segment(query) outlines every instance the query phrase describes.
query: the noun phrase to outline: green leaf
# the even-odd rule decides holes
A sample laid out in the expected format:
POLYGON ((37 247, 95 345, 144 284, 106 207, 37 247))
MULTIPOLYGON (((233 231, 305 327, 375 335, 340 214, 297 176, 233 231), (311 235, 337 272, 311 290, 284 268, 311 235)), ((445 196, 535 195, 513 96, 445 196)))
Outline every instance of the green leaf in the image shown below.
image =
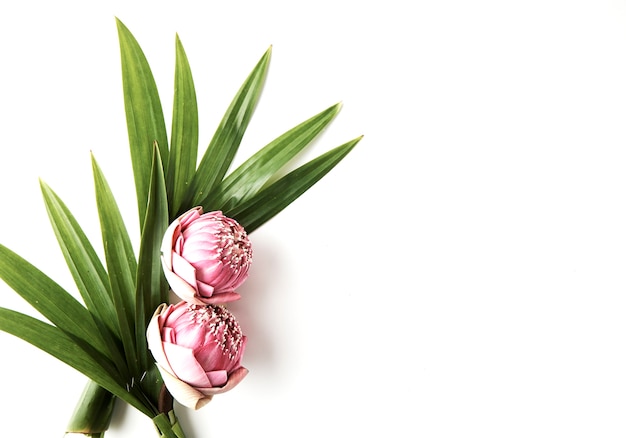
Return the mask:
POLYGON ((136 39, 120 20, 116 18, 120 46, 124 100, 132 163, 136 188, 140 226, 140 230, 143 226, 150 181, 150 166, 154 141, 158 143, 163 162, 167 164, 168 156, 168 147, 166 130, 162 108, 157 88, 150 68, 146 58, 136 39))
POLYGON ((72 214, 55 192, 41 180, 40 182, 45 204, 51 223, 65 259, 72 274, 78 289, 104 340, 111 358, 119 370, 127 372, 126 362, 119 349, 119 341, 120 335, 115 308, 112 301, 109 280, 106 272, 94 249, 72 214))
POLYGON ((259 227, 285 208, 324 176, 350 152, 363 137, 359 137, 325 153, 294 170, 262 190, 247 201, 230 210, 224 211, 225 215, 234 218, 250 233, 259 227))
POLYGON ((341 108, 341 104, 336 104, 314 116, 285 133, 260 150, 224 179, 206 200, 201 201, 206 206, 207 210, 228 210, 245 201, 255 194, 286 164, 311 143, 314 138, 335 118, 341 108))
POLYGON ((155 415, 144 404, 140 403, 136 397, 124 387, 121 379, 107 359, 103 357, 94 358, 56 327, 29 316, 4 308, 0 308, 0 329, 21 339, 44 351, 67 364, 85 375, 104 388, 133 406, 149 417, 155 415))
POLYGON ((167 300, 168 285, 162 272, 160 257, 160 248, 164 233, 169 224, 166 191, 162 166, 158 150, 155 145, 155 151, 153 155, 152 175, 146 215, 141 240, 137 276, 136 307, 136 338, 137 348, 142 369, 147 369, 149 355, 147 347, 146 335, 147 323, 158 306, 167 300))
POLYGON ((176 57, 175 80, 171 142, 167 178, 167 190, 170 208, 173 214, 177 212, 181 205, 185 193, 190 184, 196 169, 198 145, 198 113, 195 88, 188 60, 181 42, 177 34, 176 39, 176 57))
POLYGON ((271 46, 262 57, 239 90, 226 112, 211 141, 200 163, 185 197, 185 201, 175 216, 201 203, 211 191, 223 178, 230 166, 243 137, 260 96, 268 70, 271 51, 271 46))
POLYGON ((90 345, 102 354, 106 354, 107 350, 104 342, 91 315, 85 307, 60 286, 37 268, 15 253, 4 246, 0 244, 0 277, 10 287, 46 318, 67 334, 90 345))
POLYGON ((116 397, 110 392, 99 385, 92 380, 89 379, 77 403, 74 411, 66 429, 66 434, 73 433, 81 433, 90 437, 99 436, 103 437, 105 432, 108 430, 112 417, 116 397))
POLYGON ((162 412, 160 413, 152 419, 154 425, 160 438, 178 438, 185 437, 185 434, 176 415, 173 409, 166 413, 162 412))
POLYGON ((92 154, 92 161, 98 210, 100 221, 104 249, 111 292, 120 329, 120 334, 128 366, 133 375, 140 374, 140 367, 137 358, 135 339, 135 296, 137 263, 127 231, 115 199, 105 178, 95 159, 92 154))
POLYGON ((110 285, 106 271, 90 242, 72 214, 55 192, 44 182, 40 180, 40 184, 49 218, 66 261, 81 295, 88 309, 114 333, 119 337, 119 328, 116 323, 114 306, 111 297, 110 285))

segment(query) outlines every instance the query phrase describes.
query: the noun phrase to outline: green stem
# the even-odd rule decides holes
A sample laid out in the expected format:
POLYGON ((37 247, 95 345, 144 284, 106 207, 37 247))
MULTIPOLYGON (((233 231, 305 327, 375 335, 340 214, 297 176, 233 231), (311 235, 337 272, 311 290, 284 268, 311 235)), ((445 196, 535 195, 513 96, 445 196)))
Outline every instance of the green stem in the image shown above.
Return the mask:
POLYGON ((185 438, 184 432, 175 414, 174 410, 170 410, 169 412, 165 413, 161 413, 152 419, 156 429, 159 434, 160 438, 185 438))
POLYGON ((102 432, 98 433, 89 433, 85 434, 81 433, 66 433, 63 438, 71 438, 75 437, 86 438, 104 438, 105 434, 105 432, 102 432))
POLYGON ((175 414, 173 406, 174 399, 167 389, 165 385, 162 385, 158 400, 158 409, 160 413, 152 419, 155 426, 161 438, 185 438, 184 432, 175 414))
POLYGON ((89 380, 85 387, 67 427, 66 431, 68 434, 72 433, 83 434, 86 436, 96 438, 102 438, 109 427, 113 411, 113 407, 116 399, 111 393, 104 389, 94 382, 89 380))

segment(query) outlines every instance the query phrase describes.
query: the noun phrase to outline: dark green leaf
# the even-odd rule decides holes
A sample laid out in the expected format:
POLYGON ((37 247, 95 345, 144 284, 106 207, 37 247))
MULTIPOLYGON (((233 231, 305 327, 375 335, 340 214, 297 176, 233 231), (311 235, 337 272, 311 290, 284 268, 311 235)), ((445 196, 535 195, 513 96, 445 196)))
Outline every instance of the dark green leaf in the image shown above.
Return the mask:
POLYGON ((104 342, 91 315, 86 308, 71 295, 55 282, 34 266, 15 253, 4 246, 0 244, 0 278, 45 317, 68 335, 81 340, 91 345, 101 353, 106 354, 107 350, 104 342))
POLYGON ((123 87, 125 107, 132 163, 136 188, 140 225, 142 229, 145 213, 150 181, 150 168, 154 141, 158 143, 163 161, 166 165, 168 158, 168 149, 167 136, 163 113, 157 88, 150 67, 142 50, 135 38, 122 22, 117 18, 117 25, 121 56, 123 87))
POLYGON ((282 210, 312 186, 324 176, 350 152, 362 137, 359 137, 331 150, 296 169, 262 190, 247 201, 231 210, 226 210, 224 214, 234 218, 250 233, 266 222, 282 210))
POLYGON ((251 118, 261 93, 268 69, 271 52, 271 47, 265 53, 239 90, 225 114, 212 139, 200 163, 185 197, 185 201, 178 214, 199 204, 223 178, 230 166, 251 118))
POLYGON ((142 233, 137 275, 136 310, 136 339, 140 362, 143 369, 147 369, 149 356, 147 348, 146 337, 147 323, 159 305, 167 300, 168 287, 161 269, 160 248, 163 236, 169 224, 166 191, 164 177, 158 151, 155 145, 155 151, 153 155, 152 176, 147 208, 147 212, 142 233))
POLYGON ((105 269, 90 242, 70 211, 54 191, 45 182, 39 181, 42 191, 47 211, 53 228, 64 256, 80 293, 87 307, 93 315, 97 315, 102 322, 115 334, 119 337, 119 328, 116 323, 114 306, 112 301, 108 277, 105 269))
POLYGON ((177 34, 176 39, 176 58, 175 81, 171 141, 167 179, 167 188, 169 203, 172 214, 176 213, 181 205, 185 193, 190 184, 196 169, 198 144, 198 114, 195 88, 188 60, 181 42, 177 34))
POLYGON ((79 291, 97 326, 107 346, 110 357, 119 369, 126 371, 126 363, 119 349, 119 341, 120 335, 114 306, 112 300, 108 276, 94 249, 79 225, 67 207, 48 185, 41 181, 40 183, 45 203, 51 223, 56 235, 63 254, 79 291))
POLYGON ((135 375, 140 372, 140 367, 137 361, 135 338, 135 296, 137 263, 127 231, 118 207, 108 184, 93 155, 92 164, 94 176, 97 203, 108 275, 114 304, 125 354, 130 371, 135 375))
POLYGON ((202 205, 206 206, 207 210, 228 210, 245 201, 255 194, 286 164, 307 146, 334 118, 340 110, 341 105, 337 104, 312 117, 279 137, 260 150, 224 179, 216 188, 207 199, 202 201, 202 205))
POLYGON ((155 415, 131 393, 125 387, 121 377, 117 375, 113 366, 103 357, 93 357, 93 351, 90 355, 56 327, 26 315, 4 308, 0 308, 0 329, 17 337, 44 351, 67 364, 85 375, 109 391, 130 404, 148 416, 155 415))
POLYGON ((66 434, 75 433, 82 433, 89 437, 93 438, 98 436, 103 437, 104 433, 108 430, 112 418, 113 410, 116 398, 113 394, 96 383, 89 379, 76 405, 75 410, 66 428, 66 434))

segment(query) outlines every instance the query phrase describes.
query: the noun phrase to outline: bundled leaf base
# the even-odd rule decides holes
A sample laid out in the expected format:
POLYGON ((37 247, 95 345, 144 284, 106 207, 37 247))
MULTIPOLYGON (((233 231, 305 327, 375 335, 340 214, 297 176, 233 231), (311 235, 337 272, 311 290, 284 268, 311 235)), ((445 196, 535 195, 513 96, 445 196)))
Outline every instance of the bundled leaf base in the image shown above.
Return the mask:
POLYGON ((162 413, 158 415, 152 419, 155 426, 161 438, 185 438, 185 435, 179 422, 175 414, 174 410, 171 410, 167 413, 162 413))
POLYGON ((74 412, 66 429, 67 433, 79 433, 91 437, 103 437, 105 432, 109 427, 116 398, 109 392, 94 382, 90 380, 86 385, 78 401, 74 412))

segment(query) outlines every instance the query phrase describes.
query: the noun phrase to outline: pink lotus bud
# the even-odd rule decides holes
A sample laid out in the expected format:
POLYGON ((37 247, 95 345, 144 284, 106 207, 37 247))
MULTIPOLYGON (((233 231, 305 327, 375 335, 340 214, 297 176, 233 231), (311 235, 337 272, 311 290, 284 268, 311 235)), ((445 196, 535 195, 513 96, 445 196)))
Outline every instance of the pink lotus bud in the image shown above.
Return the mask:
POLYGON ((243 283, 247 277, 252 255, 251 245, 245 230, 234 220, 224 216, 219 210, 202 214, 202 207, 196 207, 183 214, 170 225, 165 233, 161 249, 162 253, 162 263, 165 275, 173 292, 185 301, 201 305, 210 304, 220 304, 239 299, 239 294, 234 290, 243 283))
POLYGON ((225 307, 211 305, 207 306, 191 304, 182 301, 175 305, 162 304, 157 309, 147 329, 147 342, 162 376, 164 383, 174 398, 183 405, 193 409, 198 409, 208 403, 214 395, 228 391, 237 385, 249 371, 240 365, 246 343, 246 339, 233 315, 225 307))

